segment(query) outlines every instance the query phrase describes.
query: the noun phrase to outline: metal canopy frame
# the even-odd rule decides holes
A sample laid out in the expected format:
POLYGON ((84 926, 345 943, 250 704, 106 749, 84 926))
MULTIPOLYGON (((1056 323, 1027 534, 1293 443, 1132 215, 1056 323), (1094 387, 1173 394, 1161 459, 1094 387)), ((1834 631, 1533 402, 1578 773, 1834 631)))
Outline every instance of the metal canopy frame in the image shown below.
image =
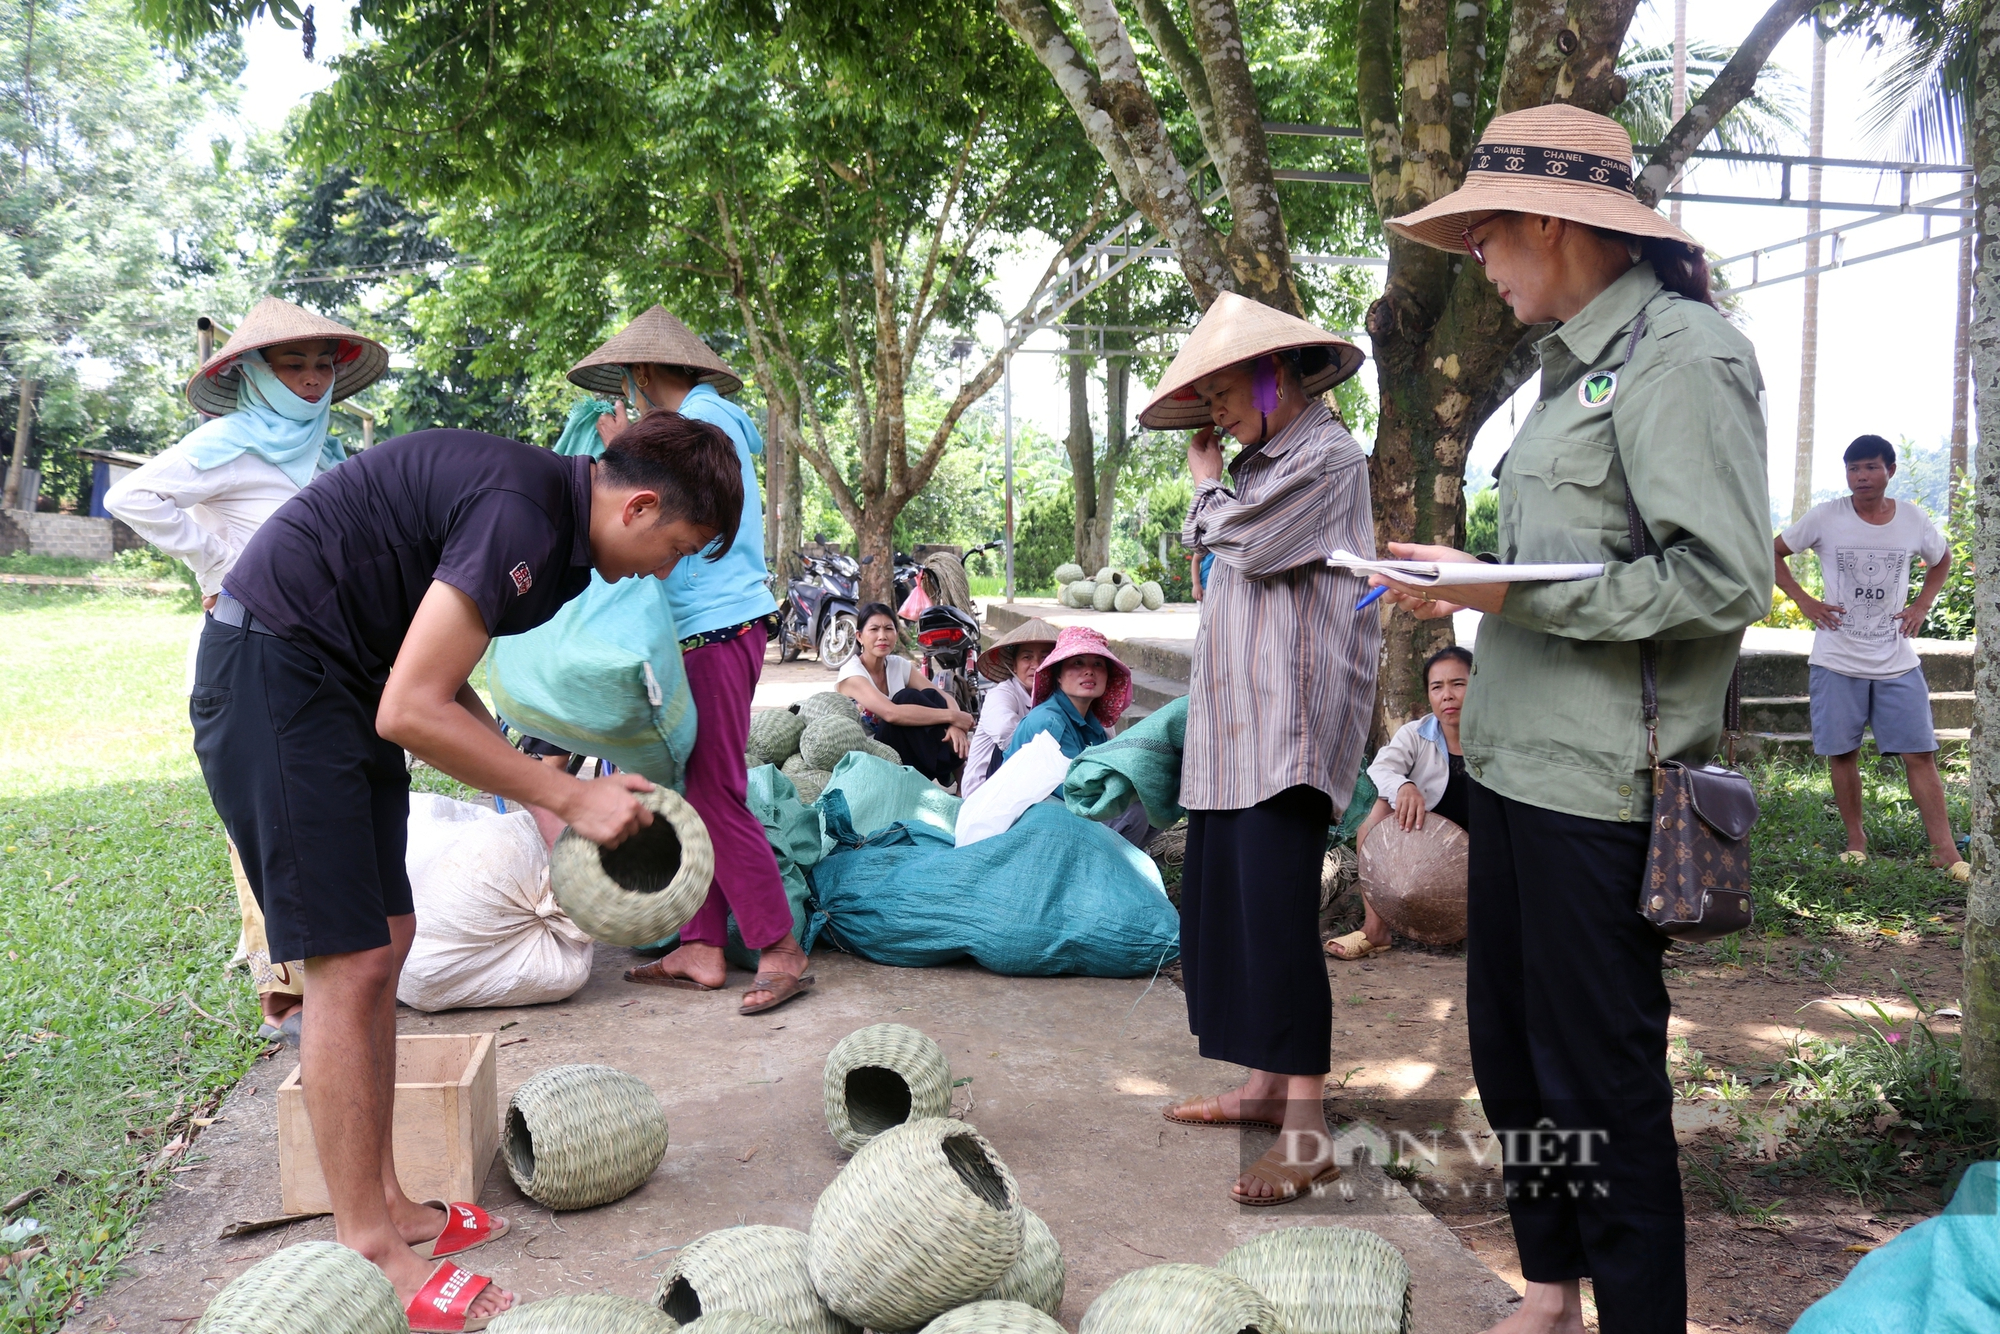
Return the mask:
MULTIPOLYGON (((1780 181, 1777 196, 1725 195, 1673 190, 1661 200, 1750 207, 1807 208, 1865 216, 1719 260, 1716 267, 1751 262, 1751 282, 1725 289, 1735 295, 1964 238, 1976 230, 1970 170, 1966 165, 1715 150, 1690 152, 1689 159, 1777 167, 1780 181), (1796 168, 1897 174, 1899 185, 1897 202, 1799 199, 1792 195, 1792 174, 1796 168), (1848 257, 1845 252, 1848 234, 1903 216, 1924 219, 1921 239, 1848 257), (1831 261, 1766 278, 1761 270, 1766 257, 1818 239, 1831 239, 1831 261), (1956 189, 1929 197, 1913 198, 1917 177, 1956 176, 1956 189), (1934 218, 1960 222, 1952 231, 1933 230, 1934 218)), ((1156 336, 1183 331, 1159 327, 1079 325, 1061 322, 1064 315, 1138 261, 1174 258, 1174 252, 1138 212, 1133 212, 1063 266, 1030 296, 1023 314, 1005 324, 1008 345, 1003 354, 1003 427, 1005 439, 1005 597, 1014 598, 1014 523, 1011 361, 1018 354, 1115 358, 1151 355, 1134 349, 1103 349, 1101 335, 1109 331, 1156 336), (1097 349, 1021 347, 1029 336, 1044 331, 1098 333, 1097 349)), ((1264 132, 1275 137, 1362 139, 1359 127, 1265 122, 1264 132)), ((1297 267, 1387 267, 1387 257, 1296 253, 1290 259, 1297 267)), ((1277 181, 1337 185, 1367 185, 1370 179, 1362 173, 1274 170, 1277 181)), ((1212 162, 1205 154, 1188 173, 1196 189, 1212 162)), ((1226 192, 1219 187, 1201 195, 1205 210, 1221 200, 1226 192)), ((1635 145, 1635 154, 1650 155, 1657 146, 1635 145)))

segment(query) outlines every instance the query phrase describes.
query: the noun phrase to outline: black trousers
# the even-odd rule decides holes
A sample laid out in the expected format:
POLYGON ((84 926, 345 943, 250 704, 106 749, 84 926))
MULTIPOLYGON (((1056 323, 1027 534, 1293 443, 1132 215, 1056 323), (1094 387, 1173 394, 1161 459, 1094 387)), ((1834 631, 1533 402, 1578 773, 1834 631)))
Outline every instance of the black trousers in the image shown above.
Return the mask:
MULTIPOLYGON (((876 725, 875 737, 895 749, 904 764, 915 769, 926 777, 941 782, 949 782, 962 762, 946 737, 947 727, 943 723, 918 726, 885 723, 876 725)), ((905 688, 892 696, 892 702, 942 709, 953 705, 936 689, 905 688)))
POLYGON ((1326 964, 1318 934, 1318 911, 1331 803, 1326 793, 1301 784, 1241 811, 1190 811, 1181 893, 1181 959, 1190 1026, 1203 1057, 1284 1075, 1322 1075, 1330 1066, 1331 998, 1326 964))
POLYGON ((1525 1278, 1541 1283, 1591 1277, 1603 1334, 1686 1330, 1685 1226, 1665 1056, 1670 1005, 1660 968, 1666 942, 1635 911, 1650 833, 1648 824, 1606 821, 1555 812, 1496 794, 1474 782, 1470 788, 1467 1009, 1474 1073, 1485 1114, 1501 1140, 1508 1204, 1525 1278))

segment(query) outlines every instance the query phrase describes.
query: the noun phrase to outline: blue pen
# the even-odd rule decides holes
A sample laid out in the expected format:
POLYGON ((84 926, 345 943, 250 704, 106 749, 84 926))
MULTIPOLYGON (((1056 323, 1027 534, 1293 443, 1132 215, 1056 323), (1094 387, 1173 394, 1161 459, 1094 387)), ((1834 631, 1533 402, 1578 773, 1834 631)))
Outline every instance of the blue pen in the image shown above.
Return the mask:
POLYGON ((1370 606, 1387 592, 1387 585, 1382 585, 1374 588, 1356 604, 1355 610, 1358 612, 1370 606))

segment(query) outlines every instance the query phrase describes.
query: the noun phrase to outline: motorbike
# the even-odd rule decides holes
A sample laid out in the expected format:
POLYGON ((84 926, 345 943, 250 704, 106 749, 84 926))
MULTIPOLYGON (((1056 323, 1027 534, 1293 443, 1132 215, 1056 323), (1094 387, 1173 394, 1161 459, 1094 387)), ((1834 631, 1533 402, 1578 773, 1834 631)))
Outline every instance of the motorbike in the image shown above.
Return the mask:
POLYGON ((981 679, 974 672, 980 645, 980 627, 975 617, 958 607, 946 604, 936 604, 923 611, 917 621, 917 637, 926 675, 936 688, 970 714, 978 715, 981 679))
POLYGON ((826 667, 837 669, 855 652, 857 632, 856 616, 860 565, 854 558, 840 554, 816 556, 800 552, 799 557, 805 575, 790 581, 780 607, 780 661, 794 661, 803 652, 812 651, 826 667))

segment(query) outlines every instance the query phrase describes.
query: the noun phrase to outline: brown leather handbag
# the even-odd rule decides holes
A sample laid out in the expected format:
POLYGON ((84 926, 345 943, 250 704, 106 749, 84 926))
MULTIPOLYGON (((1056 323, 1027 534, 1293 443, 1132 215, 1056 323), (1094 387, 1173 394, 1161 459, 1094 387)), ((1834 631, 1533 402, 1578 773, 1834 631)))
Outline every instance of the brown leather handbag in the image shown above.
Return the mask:
MULTIPOLYGON (((1736 741, 1740 731, 1741 667, 1732 672, 1725 703, 1726 763, 1696 766, 1659 758, 1657 736, 1658 711, 1655 644, 1645 640, 1640 646, 1643 707, 1654 801, 1647 868, 1637 904, 1639 913, 1657 930, 1673 939, 1692 943, 1713 940, 1754 924, 1748 836, 1760 812, 1750 780, 1734 767, 1736 741)), ((1650 551, 1647 532, 1627 486, 1626 506, 1632 551, 1637 555, 1650 551)))

